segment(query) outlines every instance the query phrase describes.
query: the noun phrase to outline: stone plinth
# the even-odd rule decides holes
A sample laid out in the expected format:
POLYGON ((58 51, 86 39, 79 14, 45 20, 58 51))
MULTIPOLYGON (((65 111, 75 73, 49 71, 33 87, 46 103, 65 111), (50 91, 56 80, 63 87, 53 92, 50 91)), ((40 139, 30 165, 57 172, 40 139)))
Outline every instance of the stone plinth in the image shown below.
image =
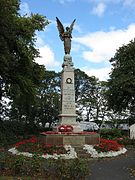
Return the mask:
POLYGON ((61 89, 61 111, 59 115, 59 121, 58 126, 53 130, 56 131, 57 131, 59 126, 64 124, 68 124, 73 126, 74 129, 72 130, 75 132, 79 132, 83 130, 81 128, 76 121, 76 117, 77 117, 76 113, 75 100, 75 91, 74 74, 74 70, 73 66, 72 57, 68 54, 67 53, 64 57, 64 61, 62 66, 63 68, 62 74, 61 89))
POLYGON ((86 134, 82 133, 81 135, 81 133, 65 134, 48 134, 45 132, 46 133, 41 133, 39 138, 40 138, 41 141, 46 144, 57 145, 63 145, 80 146, 85 144, 92 145, 99 144, 99 139, 100 137, 98 133, 84 133, 86 134))
POLYGON ((76 124, 76 117, 75 102, 75 95, 74 78, 74 70, 72 61, 72 57, 69 55, 65 55, 64 58, 64 62, 62 66, 63 68, 62 74, 61 89, 61 102, 62 100, 61 114, 59 115, 60 123, 61 124, 68 124, 73 125, 71 124, 76 124))

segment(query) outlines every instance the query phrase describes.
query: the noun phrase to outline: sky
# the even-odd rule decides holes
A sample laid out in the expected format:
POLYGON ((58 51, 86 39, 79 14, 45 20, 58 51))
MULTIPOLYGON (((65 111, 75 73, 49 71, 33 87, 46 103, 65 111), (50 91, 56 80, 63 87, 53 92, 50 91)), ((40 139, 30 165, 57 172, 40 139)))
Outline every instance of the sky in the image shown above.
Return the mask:
POLYGON ((56 17, 58 17, 62 23, 64 27, 69 26, 75 18, 76 20, 72 34, 72 43, 71 54, 74 64, 74 68, 78 68, 83 71, 90 76, 94 76, 93 75, 101 80, 107 80, 111 71, 111 65, 109 61, 115 55, 116 51, 123 45, 128 43, 135 38, 135 0, 21 0, 20 11, 21 15, 25 15, 29 16, 31 13, 37 13, 44 16, 49 20, 50 24, 41 32, 36 33, 37 40, 36 42, 36 46, 39 50, 41 57, 36 59, 35 61, 40 64, 44 64, 47 70, 53 70, 56 72, 62 71, 62 66, 64 54, 64 48, 63 43, 60 39, 56 23, 56 17))

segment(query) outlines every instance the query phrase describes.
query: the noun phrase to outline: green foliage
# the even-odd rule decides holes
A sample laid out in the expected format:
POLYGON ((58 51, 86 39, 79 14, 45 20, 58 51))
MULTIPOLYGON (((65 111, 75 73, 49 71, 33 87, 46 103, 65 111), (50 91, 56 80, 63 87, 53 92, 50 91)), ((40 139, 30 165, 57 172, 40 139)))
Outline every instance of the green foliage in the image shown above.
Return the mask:
POLYGON ((41 168, 42 158, 38 157, 40 156, 34 155, 31 159, 22 155, 18 155, 20 156, 14 156, 16 157, 10 156, 9 160, 6 161, 6 165, 10 170, 11 168, 11 174, 16 175, 29 175, 33 176, 34 173, 37 173, 41 171, 41 168))
MULTIPOLYGON (((99 117, 103 117, 104 118, 106 110, 106 102, 107 102, 105 98, 106 87, 106 83, 104 82, 99 82, 99 81, 96 77, 92 76, 90 77, 82 71, 78 69, 76 69, 75 72, 75 96, 78 107, 79 110, 78 110, 77 114, 81 116, 81 112, 82 113, 84 109, 87 113, 87 121, 91 120, 90 119, 94 121, 99 119, 99 117)), ((81 117, 80 119, 77 120, 81 120, 81 117)))
POLYGON ((135 139, 129 139, 129 138, 125 136, 125 137, 117 139, 117 141, 118 143, 123 145, 126 146, 134 146, 135 148, 135 139))
MULTIPOLYGON (((20 96, 15 98, 10 111, 10 119, 15 120, 17 120, 28 124, 32 127, 40 125, 38 124, 40 123, 42 127, 45 127, 45 125, 48 121, 50 124, 50 126, 51 126, 51 123, 58 119, 58 115, 60 111, 60 74, 53 71, 48 71, 44 69, 43 79, 41 83, 36 89, 36 97, 34 98, 34 102, 31 98, 31 96, 26 96, 26 97, 20 96)), ((51 127, 48 129, 50 130, 51 127)))
POLYGON ((48 160, 44 165, 45 171, 46 169, 48 173, 48 177, 55 178, 53 179, 60 180, 72 180, 76 179, 81 180, 85 179, 85 178, 89 173, 89 169, 87 160, 79 159, 67 160, 61 159, 57 159, 59 160, 48 160))
POLYGON ((15 134, 11 132, 6 131, 4 132, 0 132, 0 146, 5 147, 9 146, 9 145, 13 144, 18 140, 15 134))
POLYGON ((83 159, 75 159, 69 160, 59 159, 57 160, 53 159, 49 159, 45 160, 45 159, 38 157, 40 156, 35 155, 31 158, 26 157, 21 155, 17 156, 12 156, 8 154, 3 152, 4 153, 0 153, 0 175, 6 171, 4 170, 7 170, 9 175, 14 176, 30 176, 34 178, 39 177, 50 180, 52 179, 59 180, 76 180, 74 179, 83 180, 89 174, 89 170, 88 161, 83 159))
POLYGON ((119 151, 120 149, 121 147, 122 149, 122 145, 119 144, 116 140, 112 140, 104 139, 101 138, 100 140, 100 144, 94 146, 94 147, 98 153, 102 152, 115 151, 119 151))
POLYGON ((42 83, 38 88, 37 96, 35 106, 36 110, 36 114, 33 118, 37 119, 38 124, 39 122, 42 124, 43 128, 47 122, 51 125, 51 123, 58 119, 58 115, 60 111, 60 107, 61 105, 60 100, 61 102, 60 87, 60 73, 57 73, 53 71, 48 71, 46 70, 44 74, 43 80, 42 83))
POLYGON ((7 121, 2 122, 1 120, 0 122, 0 146, 7 146, 16 142, 17 140, 17 138, 15 134, 11 129, 12 127, 9 125, 12 123, 8 124, 7 121))
POLYGON ((134 112, 135 110, 134 108, 135 104, 134 91, 135 93, 135 41, 131 41, 129 44, 125 45, 118 49, 115 55, 110 61, 113 67, 112 71, 110 75, 110 78, 108 82, 108 88, 109 86, 108 93, 108 103, 109 107, 116 111, 116 112, 120 112, 128 108, 131 112, 134 112))
POLYGON ((0 154, 0 173, 3 169, 4 171, 7 167, 7 163, 6 163, 8 159, 8 155, 7 152, 3 151, 1 151, 0 154))
POLYGON ((122 131, 118 129, 101 129, 100 133, 100 137, 106 139, 114 139, 122 137, 122 131))
POLYGON ((46 144, 41 141, 39 141, 41 140, 35 137, 31 137, 33 138, 23 140, 19 142, 16 143, 15 146, 16 147, 18 151, 23 152, 35 153, 37 154, 44 155, 49 154, 53 155, 54 153, 59 154, 66 154, 67 152, 64 147, 63 145, 54 145, 46 144))
MULTIPOLYGON (((18 121, 0 121, 0 146, 4 146, 4 147, 8 146, 12 144, 14 144, 18 141, 19 141, 24 138, 27 139, 31 137, 31 134, 35 134, 35 135, 39 134, 40 130, 41 132, 41 129, 35 126, 31 126, 28 124, 23 123, 18 121)), ((43 131, 43 128, 42 130, 43 131)))
MULTIPOLYGON (((0 65, 1 63, 0 70, 0 100, 2 100, 2 97, 7 97, 13 100, 17 107, 18 102, 22 102, 23 106, 27 108, 29 113, 29 107, 33 102, 35 96, 36 88, 40 83, 42 79, 43 71, 43 67, 35 63, 35 58, 39 56, 39 52, 35 47, 35 34, 37 30, 43 30, 48 23, 46 17, 41 16, 37 14, 30 14, 32 15, 27 17, 25 16, 21 17, 19 14, 19 6, 20 0, 0 0, 0 25, 1 29, 0 34, 0 65)), ((2 108, 4 111, 3 107, 2 108)))

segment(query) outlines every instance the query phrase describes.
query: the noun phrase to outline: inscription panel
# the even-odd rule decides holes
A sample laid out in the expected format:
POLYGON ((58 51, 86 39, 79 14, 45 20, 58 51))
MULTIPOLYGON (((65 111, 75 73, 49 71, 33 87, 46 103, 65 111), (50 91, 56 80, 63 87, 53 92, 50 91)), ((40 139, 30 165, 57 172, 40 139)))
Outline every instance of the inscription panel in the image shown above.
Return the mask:
POLYGON ((74 94, 73 96, 69 95, 63 95, 63 101, 73 101, 74 103, 74 94))
POLYGON ((63 89, 62 100, 62 113, 69 114, 74 114, 75 112, 75 93, 73 87, 69 87, 71 88, 65 88, 63 89))
POLYGON ((63 89, 63 93, 70 93, 70 94, 74 93, 74 89, 72 88, 67 88, 69 87, 63 89))
POLYGON ((63 143, 65 144, 76 145, 85 144, 85 136, 66 136, 64 137, 63 138, 63 143))
POLYGON ((72 102, 63 102, 62 109, 62 113, 65 114, 74 114, 75 112, 75 103, 74 102, 70 103, 72 102))
POLYGON ((63 115, 66 114, 67 124, 69 120, 67 116, 67 115, 71 115, 75 114, 75 94, 74 79, 74 71, 63 71, 62 76, 62 84, 61 88, 62 92, 61 90, 62 96, 62 107, 61 112, 63 115))
POLYGON ((65 103, 64 104, 64 108, 66 108, 71 109, 75 107, 76 106, 72 103, 67 102, 65 103))

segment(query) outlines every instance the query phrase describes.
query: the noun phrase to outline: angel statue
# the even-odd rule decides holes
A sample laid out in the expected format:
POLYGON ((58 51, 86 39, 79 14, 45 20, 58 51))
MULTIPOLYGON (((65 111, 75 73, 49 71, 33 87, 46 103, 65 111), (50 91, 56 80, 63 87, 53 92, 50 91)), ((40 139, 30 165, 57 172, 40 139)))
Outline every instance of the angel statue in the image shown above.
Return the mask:
POLYGON ((63 26, 59 19, 56 17, 58 32, 59 30, 59 35, 61 40, 64 41, 64 48, 65 54, 70 54, 71 47, 71 43, 72 33, 73 27, 76 19, 74 19, 71 25, 69 26, 71 27, 66 27, 66 31, 65 31, 63 26))

